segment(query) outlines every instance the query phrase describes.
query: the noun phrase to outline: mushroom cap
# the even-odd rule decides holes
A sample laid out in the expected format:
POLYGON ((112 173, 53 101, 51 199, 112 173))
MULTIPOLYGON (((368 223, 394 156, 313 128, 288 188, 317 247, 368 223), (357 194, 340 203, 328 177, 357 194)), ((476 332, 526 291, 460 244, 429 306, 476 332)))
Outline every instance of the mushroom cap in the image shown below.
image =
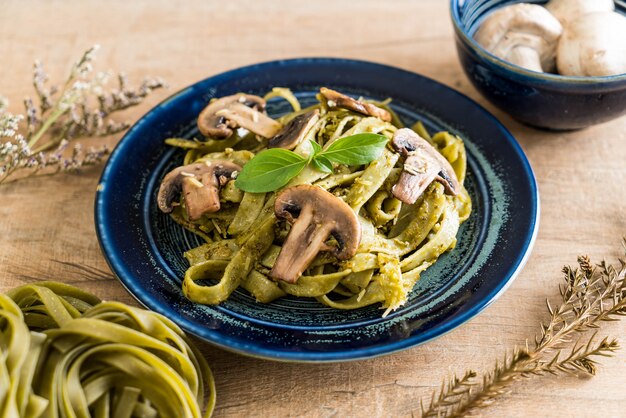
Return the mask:
POLYGON ((238 125, 234 122, 227 119, 224 116, 216 114, 221 110, 229 108, 233 104, 238 103, 262 113, 265 109, 266 103, 264 99, 258 96, 241 93, 237 94, 223 97, 210 102, 199 114, 197 124, 200 131, 204 136, 216 139, 225 139, 232 135, 233 131, 238 125))
POLYGON ((320 187, 311 185, 299 185, 283 190, 276 198, 274 209, 276 217, 286 219, 292 226, 287 238, 270 273, 270 277, 293 283, 299 278, 320 251, 331 251, 337 259, 344 260, 351 258, 357 251, 361 238, 361 225, 355 212, 343 201, 320 187), (335 238, 339 245, 335 247, 330 247, 324 243, 331 235, 335 238))
POLYGON ((556 18, 542 6, 532 4, 520 3, 501 8, 490 14, 481 25, 474 36, 475 40, 488 51, 509 62, 536 71, 552 71, 555 66, 556 46, 562 31, 562 26, 556 18), (522 51, 516 50, 523 47, 522 51))
POLYGON ((297 116, 284 126, 279 133, 269 140, 268 148, 282 148, 291 150, 300 144, 309 130, 316 124, 319 119, 319 109, 315 109, 311 111, 297 116))
POLYGON ((169 172, 162 181, 157 197, 157 203, 160 210, 165 213, 172 213, 174 200, 182 193, 185 199, 187 213, 190 220, 196 220, 206 213, 216 212, 220 209, 219 188, 232 178, 233 174, 241 171, 241 166, 229 161, 219 161, 199 162, 179 167, 169 172))
POLYGON ((373 104, 359 101, 334 90, 323 87, 319 91, 329 102, 329 107, 333 107, 336 106, 357 112, 365 115, 377 117, 384 121, 389 122, 392 120, 392 116, 388 111, 373 104), (331 105, 331 101, 333 105, 331 105))
POLYGON ((608 76, 626 73, 626 17, 614 12, 597 12, 581 16, 567 25, 558 45, 557 54, 557 65, 559 74, 571 76, 608 76))
POLYGON ((406 157, 403 170, 398 181, 392 188, 393 195, 398 199, 408 204, 413 204, 430 184, 434 181, 438 181, 444 185, 447 194, 456 195, 460 190, 461 186, 451 165, 428 141, 422 138, 412 130, 407 128, 402 128, 395 132, 391 144, 393 150, 406 157))
POLYGON ((545 6, 548 11, 559 20, 561 24, 565 27, 579 17, 590 13, 599 12, 610 12, 614 10, 615 6, 613 0, 550 0, 545 6))

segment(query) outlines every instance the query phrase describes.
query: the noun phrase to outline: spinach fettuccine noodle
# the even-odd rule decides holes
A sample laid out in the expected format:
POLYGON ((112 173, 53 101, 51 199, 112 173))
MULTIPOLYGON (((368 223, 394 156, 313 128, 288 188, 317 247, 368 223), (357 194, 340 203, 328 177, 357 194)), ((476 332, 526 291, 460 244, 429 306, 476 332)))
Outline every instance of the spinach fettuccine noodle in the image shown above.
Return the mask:
MULTIPOLYGON (((183 192, 170 212, 174 220, 203 239, 205 243, 184 253, 189 265, 183 281, 183 293, 193 301, 205 304, 217 304, 227 299, 240 286, 264 304, 285 296, 316 298, 322 304, 339 309, 353 309, 379 303, 386 314, 402 305, 422 273, 444 253, 455 248, 458 227, 471 213, 471 201, 463 184, 466 172, 466 152, 462 139, 445 131, 431 136, 420 121, 411 127, 411 133, 422 138, 436 153, 446 161, 459 183, 459 189, 451 195, 442 181, 431 181, 415 201, 408 203, 399 199, 395 189, 403 177, 422 173, 411 172, 407 166, 414 152, 401 153, 389 146, 393 139, 407 130, 387 102, 377 103, 363 100, 357 103, 364 108, 345 106, 320 94, 318 104, 304 109, 289 90, 276 88, 265 99, 287 100, 294 110, 274 120, 281 127, 297 125, 289 122, 314 113, 315 118, 303 118, 309 123, 301 133, 302 138, 290 151, 308 163, 283 186, 268 192, 250 192, 237 187, 236 172, 220 177, 219 210, 205 212, 200 216, 192 216, 183 192), (271 274, 293 227, 276 213, 277 199, 282 191, 306 184, 329 193, 349 207, 358 220, 360 236, 356 250, 348 259, 340 259, 327 249, 340 244, 331 236, 295 281, 277 280, 271 274), (330 170, 310 162, 316 148, 327 150, 337 141, 359 134, 380 134, 390 142, 375 159, 366 164, 339 164, 321 160, 330 170)), ((207 137, 202 139, 169 138, 167 144, 185 149, 184 165, 199 163, 226 162, 243 167, 267 149, 274 139, 242 128, 234 129, 224 138, 207 137)), ((228 118, 230 114, 223 111, 216 114, 228 118)))
POLYGON ((102 302, 95 296, 71 286, 53 282, 40 282, 36 284, 22 286, 0 295, 0 418, 74 417, 81 418, 130 417, 199 417, 211 415, 215 402, 215 390, 212 375, 203 357, 177 326, 162 315, 115 302, 102 302))

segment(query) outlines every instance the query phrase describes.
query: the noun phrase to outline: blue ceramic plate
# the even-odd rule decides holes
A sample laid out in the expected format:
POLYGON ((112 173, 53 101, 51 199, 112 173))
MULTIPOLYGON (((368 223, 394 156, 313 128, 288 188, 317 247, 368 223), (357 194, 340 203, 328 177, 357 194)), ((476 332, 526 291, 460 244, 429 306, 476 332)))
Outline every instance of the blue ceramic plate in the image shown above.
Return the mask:
MULTIPOLYGON (((516 140, 493 116, 469 99, 444 85, 410 72, 373 63, 338 59, 297 59, 265 63, 237 69, 201 81, 179 92, 153 109, 131 128, 113 152, 104 170, 96 197, 95 212, 98 237, 108 263, 123 284, 143 305, 170 318, 187 331, 221 347, 240 353, 269 359, 310 362, 356 360, 390 353, 422 343, 448 332, 478 314, 504 291, 522 267, 530 251, 538 226, 538 192, 531 168, 516 140), (313 102, 320 85, 355 95, 378 99, 393 98, 392 106, 407 125, 421 119, 430 131, 447 130, 464 137, 468 153, 468 173, 466 184, 473 202, 473 213, 459 230, 457 247, 445 255, 424 273, 405 306, 383 318, 377 305, 353 311, 334 310, 309 299, 285 298, 266 305, 258 303, 243 290, 238 290, 221 306, 205 306, 191 303, 181 294, 181 283, 187 264, 182 252, 200 244, 199 239, 185 231, 156 208, 156 192, 164 174, 182 162, 183 152, 164 145, 163 140, 170 136, 197 137, 195 122, 198 114, 211 98, 242 92, 262 95, 275 86, 290 87, 304 104, 313 102)), ((268 102, 269 114, 276 115, 288 110, 284 101, 268 102)))

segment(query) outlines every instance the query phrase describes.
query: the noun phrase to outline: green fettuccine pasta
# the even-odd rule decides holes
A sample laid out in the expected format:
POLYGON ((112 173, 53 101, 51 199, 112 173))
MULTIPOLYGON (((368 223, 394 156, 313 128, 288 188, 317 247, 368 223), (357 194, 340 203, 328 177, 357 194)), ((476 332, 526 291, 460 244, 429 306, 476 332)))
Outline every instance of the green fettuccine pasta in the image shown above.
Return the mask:
MULTIPOLYGON (((355 309, 379 302, 386 314, 403 305, 420 275, 444 253, 455 247, 458 227, 471 213, 471 201, 466 189, 462 186, 466 172, 466 154, 463 140, 444 131, 431 135, 420 121, 411 128, 433 146, 450 164, 462 187, 455 196, 447 195, 441 183, 433 182, 414 204, 405 204, 393 196, 392 191, 404 168, 402 156, 388 147, 373 161, 358 167, 334 163, 330 173, 313 164, 307 164, 284 188, 305 184, 318 186, 344 201, 358 217, 361 228, 361 239, 356 253, 351 259, 340 261, 327 252, 320 252, 295 283, 275 282, 268 276, 289 232, 289 226, 275 217, 274 207, 277 191, 265 193, 244 193, 233 199, 234 178, 221 188, 220 210, 192 221, 184 213, 185 199, 181 198, 172 215, 175 221, 204 239, 206 244, 189 250, 185 255, 190 264, 183 281, 183 293, 192 301, 207 304, 216 304, 224 301, 240 286, 264 304, 285 296, 316 298, 319 302, 337 309, 355 309)), ((357 134, 370 133, 385 135, 390 141, 403 123, 388 105, 389 101, 380 103, 370 102, 390 112, 390 121, 336 106, 318 95, 319 104, 303 109, 295 96, 288 89, 274 88, 264 99, 281 98, 288 101, 294 111, 278 118, 277 122, 284 124, 311 111, 316 111, 319 118, 315 119, 293 151, 306 159, 316 150, 324 150, 340 139, 357 134)), ((187 150, 184 163, 224 160, 244 166, 254 155, 268 148, 268 139, 237 131, 225 139, 209 139, 205 142, 173 138, 166 143, 187 150)))
POLYGON ((78 418, 137 417, 210 417, 215 404, 215 389, 212 374, 203 357, 178 326, 162 315, 116 302, 102 302, 95 296, 74 287, 54 282, 39 282, 38 284, 22 286, 0 295, 0 418, 74 417, 78 418))

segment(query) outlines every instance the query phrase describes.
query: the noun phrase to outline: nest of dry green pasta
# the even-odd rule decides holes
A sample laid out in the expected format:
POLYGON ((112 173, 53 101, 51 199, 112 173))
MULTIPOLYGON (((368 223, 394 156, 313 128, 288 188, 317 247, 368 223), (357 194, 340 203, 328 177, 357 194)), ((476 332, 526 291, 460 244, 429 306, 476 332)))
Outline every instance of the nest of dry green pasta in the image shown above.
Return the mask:
POLYGON ((71 286, 53 282, 41 282, 34 285, 22 286, 0 295, 0 416, 8 418, 66 417, 120 418, 125 417, 178 417, 191 418, 211 415, 215 402, 215 390, 212 374, 201 354, 176 325, 162 315, 116 302, 102 302, 96 296, 71 286))

